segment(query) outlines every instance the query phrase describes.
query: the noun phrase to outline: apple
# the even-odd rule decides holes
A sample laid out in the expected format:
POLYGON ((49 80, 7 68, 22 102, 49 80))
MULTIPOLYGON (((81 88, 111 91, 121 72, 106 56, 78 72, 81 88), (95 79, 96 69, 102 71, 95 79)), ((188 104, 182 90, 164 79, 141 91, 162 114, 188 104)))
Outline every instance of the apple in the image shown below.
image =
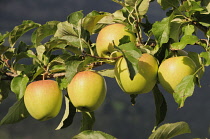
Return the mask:
POLYGON ((45 121, 55 117, 57 116, 61 108, 63 95, 62 97, 62 91, 60 90, 57 82, 52 80, 42 80, 38 81, 35 81, 29 84, 26 88, 24 96, 24 101, 26 108, 32 117, 36 119, 41 121, 45 121))
POLYGON ((78 110, 83 111, 88 111, 88 112, 96 110, 100 105, 104 102, 107 90, 106 83, 103 77, 99 74, 95 72, 91 71, 81 71, 83 72, 79 72, 76 74, 68 85, 67 89, 69 97, 72 103, 78 110))
MULTIPOLYGON (((130 37, 130 41, 133 42, 137 41, 136 40, 135 34, 126 30, 126 26, 123 24, 117 23, 113 23, 115 24, 111 24, 101 29, 97 37, 96 42, 96 50, 99 57, 100 57, 110 58, 110 56, 114 50, 114 44, 115 44, 117 47, 119 44, 119 40, 125 36, 126 36, 130 37), (113 41, 114 43, 113 45, 113 41)), ((118 53, 117 55, 119 55, 118 53)))
POLYGON ((160 83, 165 90, 170 93, 174 93, 174 91, 176 87, 181 81, 185 76, 191 75, 195 73, 196 69, 196 65, 194 61, 190 58, 187 56, 179 56, 177 57, 172 57, 165 60, 160 64, 158 72, 158 79, 160 83))
POLYGON ((155 57, 147 53, 144 53, 139 59, 139 73, 138 73, 135 75, 133 80, 130 79, 127 64, 125 58, 120 58, 116 63, 114 73, 115 71, 115 78, 118 84, 125 93, 132 94, 138 94, 147 93, 151 91, 156 83, 157 79, 158 63, 155 57))

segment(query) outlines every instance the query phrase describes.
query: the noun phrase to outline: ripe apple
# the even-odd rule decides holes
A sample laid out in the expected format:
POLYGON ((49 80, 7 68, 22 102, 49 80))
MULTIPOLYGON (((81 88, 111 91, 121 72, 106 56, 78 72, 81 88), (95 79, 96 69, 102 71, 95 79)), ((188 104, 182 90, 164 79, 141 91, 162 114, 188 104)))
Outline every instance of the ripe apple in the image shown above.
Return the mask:
POLYGON ((194 73, 196 69, 196 65, 192 59, 187 56, 179 56, 177 57, 172 57, 165 60, 160 64, 158 72, 158 78, 160 83, 167 92, 172 93, 173 93, 176 87, 181 81, 185 76, 194 74, 194 73))
POLYGON ((83 72, 78 72, 73 78, 69 84, 67 89, 69 97, 72 103, 78 110, 85 111, 93 111, 97 109, 103 102, 105 99, 107 89, 105 80, 104 79, 101 75, 95 72, 91 71, 81 71, 83 72))
POLYGON ((133 80, 130 79, 127 64, 124 58, 120 58, 116 63, 115 68, 115 78, 118 84, 125 93, 132 94, 138 94, 147 93, 151 91, 156 83, 157 79, 158 64, 156 58, 150 54, 144 53, 139 59, 139 73, 136 74, 133 80))
POLYGON ((36 119, 41 121, 45 121, 55 117, 57 116, 61 108, 62 100, 62 91, 60 90, 57 82, 52 80, 42 80, 38 81, 35 81, 29 84, 25 90, 24 101, 26 107, 31 116, 36 119))
MULTIPOLYGON (((125 36, 126 36, 130 37, 130 41, 133 42, 137 41, 136 40, 136 38, 134 34, 126 30, 126 26, 124 24, 116 23, 115 24, 111 24, 107 26, 102 29, 101 30, 98 35, 96 41, 96 49, 98 56, 108 58, 110 58, 111 53, 114 51, 114 44, 115 44, 117 47, 119 44, 119 40, 125 36), (113 45, 113 41, 114 43, 113 45)), ((117 55, 119 55, 118 53, 117 55)))

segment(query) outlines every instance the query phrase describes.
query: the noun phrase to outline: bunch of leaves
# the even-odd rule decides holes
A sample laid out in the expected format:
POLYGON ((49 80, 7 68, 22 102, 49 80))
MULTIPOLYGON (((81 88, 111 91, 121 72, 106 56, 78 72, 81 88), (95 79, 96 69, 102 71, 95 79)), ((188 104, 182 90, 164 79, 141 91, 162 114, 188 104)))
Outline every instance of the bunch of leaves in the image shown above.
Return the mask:
MULTIPOLYGON (((161 20, 154 23, 150 23, 147 14, 151 0, 112 0, 121 5, 122 9, 117 10, 113 13, 93 11, 85 16, 81 10, 70 14, 65 22, 55 21, 50 21, 42 25, 28 20, 17 26, 11 31, 4 34, 0 34, 0 80, 0 101, 2 102, 8 95, 11 91, 17 95, 17 101, 9 110, 5 117, 0 121, 0 125, 15 123, 28 117, 29 115, 25 107, 23 100, 24 92, 27 84, 33 81, 48 78, 53 78, 58 81, 61 90, 65 90, 68 84, 77 72, 84 70, 92 69, 97 66, 103 65, 108 60, 97 56, 95 50, 95 44, 91 41, 91 36, 99 32, 104 26, 114 23, 121 23, 126 24, 130 31, 136 33, 137 39, 137 44, 133 43, 125 37, 121 38, 119 46, 114 47, 116 51, 121 52, 127 63, 131 80, 138 72, 138 59, 143 51, 154 55, 160 63, 169 56, 171 51, 184 49, 189 45, 198 45, 202 47, 204 51, 200 53, 189 53, 189 56, 195 61, 199 61, 200 66, 194 74, 184 78, 177 87, 174 94, 174 99, 178 104, 179 108, 183 107, 186 98, 193 95, 195 84, 200 85, 200 79, 199 72, 206 66, 210 65, 209 39, 210 33, 209 29, 210 23, 210 6, 207 0, 202 1, 186 0, 159 0, 157 1, 166 13, 166 17, 161 20), (31 43, 21 41, 22 37, 31 33, 31 43), (206 39, 198 38, 197 31, 202 31, 206 39), (146 38, 142 39, 145 34, 146 38)), ((156 109, 156 122, 154 125, 154 132, 150 137, 150 139, 160 137, 166 138, 185 133, 190 133, 187 123, 178 123, 171 125, 165 125, 158 127, 164 120, 167 112, 167 104, 162 92, 160 90, 157 83, 153 89, 154 98, 156 109), (163 129, 166 129, 163 134, 163 129)), ((101 132, 92 131, 95 120, 94 112, 81 112, 82 116, 81 129, 81 134, 75 137, 81 137, 85 135, 94 136, 104 136, 108 138, 114 138, 101 132)), ((70 102, 68 96, 65 96, 66 109, 62 120, 56 129, 58 130, 70 126, 73 122, 74 117, 77 110, 70 102)), ((97 72, 104 76, 110 77, 114 77, 113 69, 104 69, 97 72)))

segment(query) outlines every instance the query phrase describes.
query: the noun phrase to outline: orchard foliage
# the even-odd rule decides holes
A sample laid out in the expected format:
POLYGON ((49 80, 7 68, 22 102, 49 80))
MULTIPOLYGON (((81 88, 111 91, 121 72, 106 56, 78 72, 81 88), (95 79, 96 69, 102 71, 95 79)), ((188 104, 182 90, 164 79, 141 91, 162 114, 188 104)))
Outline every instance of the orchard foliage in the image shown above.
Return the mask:
MULTIPOLYGON (((9 32, 0 35, 0 102, 3 102, 8 96, 10 92, 15 93, 17 98, 16 102, 8 111, 4 118, 0 120, 0 125, 16 123, 28 117, 29 113, 26 109, 23 98, 27 84, 36 80, 47 79, 55 79, 58 83, 61 90, 66 90, 68 84, 77 72, 87 70, 94 70, 94 68, 108 63, 113 63, 121 57, 125 57, 129 71, 130 77, 132 80, 138 71, 138 59, 142 53, 148 53, 156 57, 160 65, 163 60, 171 56, 176 56, 178 51, 190 47, 201 47, 203 52, 188 52, 188 56, 198 63, 199 63, 195 73, 184 78, 177 87, 172 95, 179 108, 183 107, 187 98, 193 95, 195 85, 201 86, 200 84, 201 74, 199 74, 205 67, 210 65, 210 47, 209 43, 210 35, 210 4, 208 0, 136 0, 112 0, 123 7, 112 13, 93 11, 84 16, 83 11, 77 11, 72 13, 68 16, 66 21, 51 21, 41 24, 28 20, 24 21, 9 32), (98 33, 105 26, 114 23, 124 23, 129 31, 135 33, 137 38, 135 43, 130 42, 129 37, 125 36, 121 39, 119 45, 115 47, 114 53, 118 52, 122 53, 122 56, 112 58, 111 53, 109 58, 99 57, 96 53, 94 35, 98 33), (151 18, 147 14, 149 7, 152 2, 158 2, 166 16, 162 20, 151 23, 151 18), (31 41, 26 43, 22 40, 24 34, 31 35, 31 41)), ((158 81, 153 89, 154 98, 156 107, 156 122, 152 133, 149 139, 159 138, 170 138, 183 133, 190 133, 190 129, 187 123, 182 122, 166 124, 159 127, 160 123, 163 122, 167 112, 167 105, 164 97, 159 88, 158 81)), ((95 121, 94 112, 82 112, 81 133, 74 138, 84 138, 87 136, 105 138, 113 138, 115 137, 99 131, 91 131, 95 121)), ((57 130, 70 126, 73 121, 76 112, 78 112, 69 100, 68 95, 64 94, 66 106, 65 113, 61 122, 56 129, 57 130)), ((94 71, 110 78, 114 78, 114 69, 103 69, 103 70, 94 71)), ((138 95, 131 95, 131 101, 135 104, 135 98, 138 95)))

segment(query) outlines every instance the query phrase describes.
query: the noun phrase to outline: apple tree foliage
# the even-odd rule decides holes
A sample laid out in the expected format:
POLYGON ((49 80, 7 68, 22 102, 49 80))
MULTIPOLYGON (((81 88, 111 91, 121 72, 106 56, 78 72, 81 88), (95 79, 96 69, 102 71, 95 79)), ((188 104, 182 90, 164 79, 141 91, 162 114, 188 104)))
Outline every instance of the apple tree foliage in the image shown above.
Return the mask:
MULTIPOLYGON (((131 43, 126 36, 121 39, 119 45, 115 50, 122 53, 126 60, 129 70, 131 80, 138 71, 137 60, 141 55, 142 52, 147 52, 155 56, 160 63, 171 54, 176 55, 177 50, 185 49, 189 45, 193 45, 190 47, 201 47, 203 51, 199 53, 193 52, 187 53, 193 60, 198 61, 200 66, 194 74, 186 77, 182 80, 175 90, 173 97, 179 108, 183 107, 187 98, 193 95, 195 85, 201 86, 200 81, 201 76, 198 73, 206 67, 210 65, 210 47, 209 43, 210 35, 210 4, 209 0, 112 0, 123 7, 112 13, 106 12, 93 11, 85 15, 80 11, 73 12, 68 16, 66 21, 51 21, 41 24, 29 20, 23 21, 21 25, 16 26, 9 32, 0 35, 0 102, 3 102, 8 96, 10 92, 16 93, 17 101, 9 109, 7 114, 0 121, 0 125, 16 123, 30 116, 25 107, 23 99, 25 89, 28 83, 38 80, 51 78, 56 80, 62 90, 65 90, 68 84, 77 72, 90 69, 94 70, 94 68, 107 63, 107 61, 116 61, 119 57, 104 58, 97 56, 95 49, 95 42, 90 38, 104 27, 109 24, 116 23, 121 23, 126 24, 127 28, 136 34, 137 38, 137 44, 131 43), (150 4, 156 1, 165 13, 165 17, 161 21, 150 22, 150 18, 147 14, 150 4), (31 35, 31 41, 28 43, 24 42, 20 37, 27 33, 31 35), (201 32, 203 35, 196 35, 201 32)), ((156 122, 149 139, 160 138, 170 138, 182 134, 191 132, 187 123, 183 122, 171 123, 160 125, 167 113, 167 105, 164 97, 159 88, 158 82, 152 90, 156 107, 156 122)), ((84 138, 88 137, 109 138, 116 138, 100 131, 92 131, 95 120, 94 112, 81 112, 82 117, 80 133, 73 138, 84 138)), ((68 96, 64 93, 66 106, 64 115, 56 130, 68 127, 73 123, 74 117, 77 110, 70 102, 68 96)), ((102 75, 110 78, 114 78, 114 69, 104 69, 96 71, 102 75)), ((136 96, 135 96, 131 96, 131 100, 134 105, 136 96)))

